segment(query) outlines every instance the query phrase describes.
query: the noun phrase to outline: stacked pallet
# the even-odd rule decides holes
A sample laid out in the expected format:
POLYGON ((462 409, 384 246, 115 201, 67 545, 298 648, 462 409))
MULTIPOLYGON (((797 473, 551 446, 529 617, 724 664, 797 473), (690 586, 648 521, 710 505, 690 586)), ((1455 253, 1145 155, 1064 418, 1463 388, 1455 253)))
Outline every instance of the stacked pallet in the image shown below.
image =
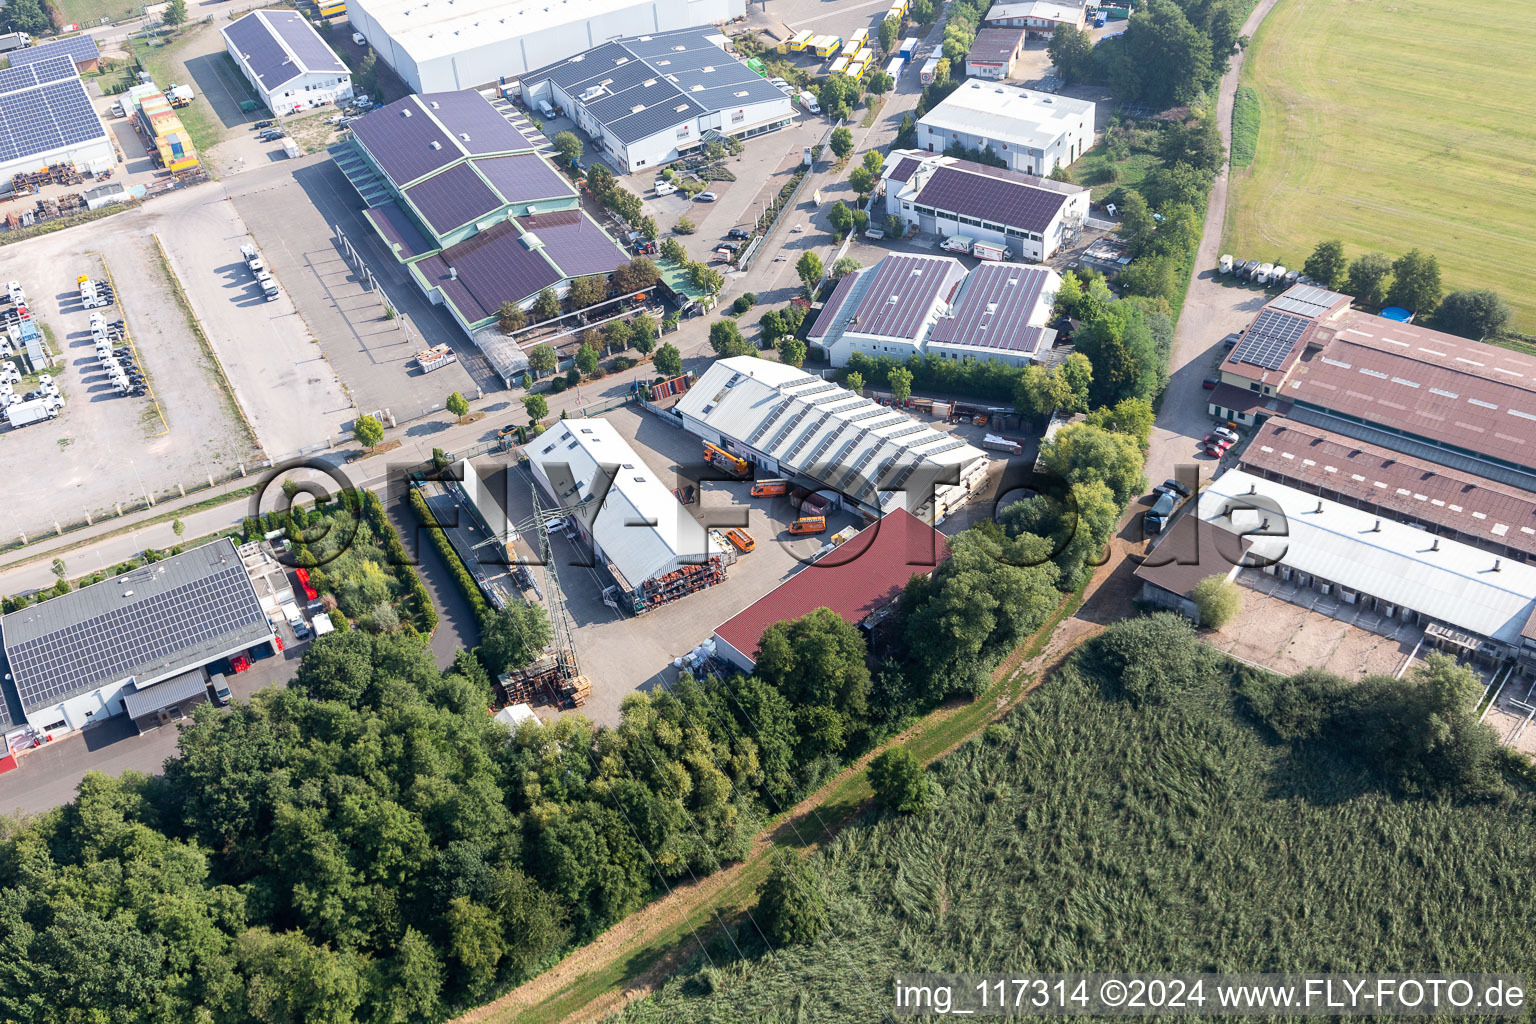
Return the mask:
POLYGON ((722 559, 717 555, 710 558, 707 563, 683 566, 673 571, 645 581, 642 588, 642 596, 647 608, 662 605, 707 588, 723 581, 725 574, 722 559))
POLYGON ((560 684, 558 691, 560 698, 559 702, 562 706, 576 708, 583 707, 590 697, 590 681, 585 675, 579 675, 560 684))

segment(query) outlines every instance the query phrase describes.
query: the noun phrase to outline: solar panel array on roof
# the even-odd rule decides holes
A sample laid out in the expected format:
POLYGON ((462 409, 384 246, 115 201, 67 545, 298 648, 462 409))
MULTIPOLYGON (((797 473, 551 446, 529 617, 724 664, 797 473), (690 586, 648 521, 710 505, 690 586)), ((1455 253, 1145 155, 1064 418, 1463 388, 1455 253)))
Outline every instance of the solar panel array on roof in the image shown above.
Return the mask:
POLYGON ((576 190, 545 161, 536 154, 530 153, 475 159, 473 163, 507 203, 526 203, 538 200, 567 199, 576 196, 576 190))
POLYGON ((479 232, 462 242, 415 264, 429 287, 440 287, 469 323, 493 317, 502 301, 519 301, 559 282, 562 275, 547 259, 524 244, 514 222, 506 221, 479 232))
POLYGON ((885 256, 872 272, 874 276, 857 308, 852 311, 853 320, 846 329, 859 334, 915 340, 921 336, 925 324, 934 311, 935 305, 964 274, 960 264, 951 258, 898 255, 885 256))
POLYGON ((394 203, 387 203, 366 209, 362 212, 390 244, 397 247, 401 259, 407 259, 432 251, 437 246, 430 241, 404 211, 394 203))
POLYGON ((914 158, 907 157, 900 160, 889 176, 891 180, 907 182, 920 165, 920 161, 914 158))
POLYGON ((1311 324, 1310 318, 1304 318, 1267 307, 1262 310, 1229 356, 1229 362, 1250 364, 1269 370, 1279 370, 1300 342, 1302 336, 1311 324))
POLYGON ((0 160, 8 161, 41 154, 105 137, 106 129, 91 104, 69 56, 58 55, 35 64, 0 71, 0 160))
POLYGON ((94 37, 87 33, 12 51, 7 54, 11 67, 15 68, 31 64, 61 55, 68 56, 74 64, 81 64, 99 58, 100 52, 94 37))
POLYGON ((346 66, 324 41, 306 19, 296 11, 271 10, 262 12, 276 34, 280 36, 308 72, 321 73, 333 72, 342 73, 347 71, 346 66))
POLYGON ((226 38, 232 42, 242 61, 269 93, 305 73, 346 73, 347 68, 306 20, 296 12, 283 10, 258 10, 244 16, 223 29, 226 38))
POLYGON ((1045 338, 1044 329, 1030 325, 1029 321, 1052 274, 1046 268, 984 262, 967 276, 951 316, 943 318, 936 324, 932 337, 935 343, 971 346, 1019 352, 1035 352, 1045 338))
POLYGON ((462 158, 462 152, 455 142, 419 103, 419 97, 408 96, 369 113, 352 125, 354 138, 374 159, 397 187, 401 187, 462 158))
POLYGON ((1312 318, 1319 316, 1349 297, 1323 288, 1309 285, 1295 285, 1271 302, 1270 307, 1312 318))
POLYGON ((434 175, 406 189, 404 195, 415 205, 432 229, 440 236, 497 210, 502 204, 501 198, 480 177, 468 162, 434 175))
POLYGON ((258 642, 271 632, 244 566, 227 539, 9 615, 2 620, 6 657, 24 710, 42 707, 131 675, 153 675, 258 642))
POLYGON ((465 151, 472 155, 533 151, 534 145, 481 95, 473 90, 423 94, 419 99, 465 151))
POLYGON ((536 234, 546 255, 569 277, 609 273, 628 262, 628 257, 598 225, 579 210, 570 210, 519 218, 522 229, 536 234))
POLYGON ((1044 233, 1067 199, 1064 194, 1015 180, 972 172, 955 166, 937 168, 916 197, 915 203, 936 209, 1005 225, 1025 232, 1044 233))

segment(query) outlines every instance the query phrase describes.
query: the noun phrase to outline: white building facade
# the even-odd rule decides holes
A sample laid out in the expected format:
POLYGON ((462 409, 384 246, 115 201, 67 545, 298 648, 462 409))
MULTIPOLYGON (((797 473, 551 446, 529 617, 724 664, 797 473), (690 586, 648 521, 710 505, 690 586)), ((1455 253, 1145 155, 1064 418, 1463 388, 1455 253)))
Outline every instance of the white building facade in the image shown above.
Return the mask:
POLYGON ((1018 259, 1042 263, 1077 242, 1089 212, 1090 190, 1077 185, 914 150, 897 150, 888 155, 882 178, 886 214, 898 217, 906 228, 947 237, 958 235, 1006 246, 1018 259))
POLYGON ((917 148, 936 155, 953 146, 993 152, 1002 158, 1010 169, 1044 177, 1058 167, 1067 167, 1092 146, 1095 132, 1095 103, 992 82, 968 81, 927 114, 917 124, 917 148))
POLYGON ((1052 0, 1025 0, 1025 2, 994 4, 983 18, 984 25, 993 25, 1026 28, 1030 38, 1051 38, 1057 28, 1062 25, 1083 29, 1086 23, 1086 9, 1082 4, 1052 0))
POLYGON ((451 91, 507 81, 615 39, 723 23, 746 14, 746 0, 585 0, 578 4, 553 4, 534 0, 350 0, 347 13, 353 29, 362 33, 376 52, 416 92, 451 91))
POLYGON ((273 115, 300 113, 351 98, 353 94, 350 71, 303 16, 292 10, 256 10, 222 29, 227 51, 273 115))

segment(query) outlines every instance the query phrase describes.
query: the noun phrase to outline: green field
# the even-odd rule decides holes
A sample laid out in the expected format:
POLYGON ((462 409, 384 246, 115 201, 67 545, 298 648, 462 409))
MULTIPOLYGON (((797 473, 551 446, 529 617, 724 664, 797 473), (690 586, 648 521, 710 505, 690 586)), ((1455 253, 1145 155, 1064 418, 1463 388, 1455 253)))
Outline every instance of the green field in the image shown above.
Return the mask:
POLYGON ((110 23, 141 15, 145 4, 128 2, 124 0, 48 0, 48 5, 58 13, 60 24, 78 24, 84 27, 94 26, 104 18, 110 23))
POLYGON ((1244 67, 1244 81, 1261 96, 1262 128, 1252 170, 1233 174, 1223 251, 1298 267, 1317 240, 1341 237, 1351 258, 1369 249, 1395 257, 1416 246, 1438 254, 1447 290, 1491 286, 1510 303, 1518 330, 1536 333, 1536 121, 1531 115, 1536 86, 1536 28, 1529 6, 1511 0, 1281 0, 1258 30, 1244 67))
POLYGON ((1119 694, 1119 675, 1092 671, 1080 655, 1000 723, 938 764, 933 773, 943 792, 934 810, 919 818, 874 818, 844 832, 815 859, 827 890, 828 924, 816 941, 767 953, 749 920, 621 1016, 627 1024, 876 1021, 891 1007, 891 979, 906 972, 1208 971, 1529 970, 1536 887, 1528 856, 1536 835, 1536 800, 1528 793, 1510 795, 1506 803, 1403 796, 1328 740, 1291 748, 1246 717, 1229 686, 1247 672, 1206 650, 1192 657, 1181 693, 1140 707, 1119 694))

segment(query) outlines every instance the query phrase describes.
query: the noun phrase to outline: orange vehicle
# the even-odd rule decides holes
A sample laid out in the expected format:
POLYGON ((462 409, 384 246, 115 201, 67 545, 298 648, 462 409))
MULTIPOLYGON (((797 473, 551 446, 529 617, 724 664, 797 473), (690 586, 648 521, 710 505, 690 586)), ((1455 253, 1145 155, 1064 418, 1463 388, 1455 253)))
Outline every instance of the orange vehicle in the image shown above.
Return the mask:
POLYGON ((751 496, 756 497, 782 496, 788 492, 789 482, 784 479, 762 479, 754 482, 751 488, 751 496))
POLYGON ((792 534, 811 534, 825 532, 826 528, 826 518, 822 516, 808 516, 797 519, 791 524, 788 531, 792 534))
POLYGON ((743 530, 733 528, 726 531, 725 537, 742 554, 749 553, 755 549, 755 540, 743 530))
POLYGON ((751 472, 751 466, 748 461, 732 454, 713 444, 705 442, 703 446, 703 458, 709 463, 739 479, 743 479, 749 476, 751 472))

